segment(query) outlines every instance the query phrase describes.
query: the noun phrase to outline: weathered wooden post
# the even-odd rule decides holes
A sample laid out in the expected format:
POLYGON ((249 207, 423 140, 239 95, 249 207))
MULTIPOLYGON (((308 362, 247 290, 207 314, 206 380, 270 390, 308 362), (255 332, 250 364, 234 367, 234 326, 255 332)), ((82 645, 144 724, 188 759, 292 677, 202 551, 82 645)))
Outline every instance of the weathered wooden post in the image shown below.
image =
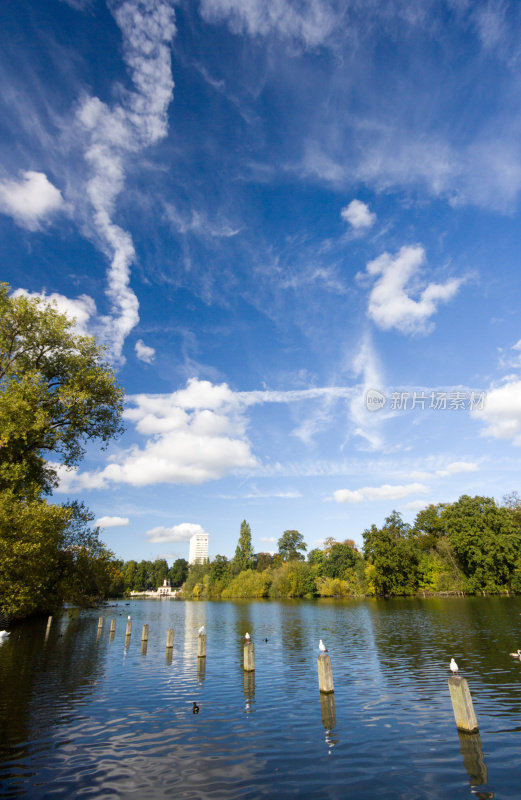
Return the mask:
POLYGON ((141 641, 144 642, 148 642, 149 630, 149 624, 144 624, 142 630, 142 634, 141 641))
POLYGON ((198 658, 206 658, 206 635, 203 631, 198 634, 198 658))
POLYGON ((253 642, 249 639, 247 639, 244 644, 243 663, 245 672, 251 672, 255 671, 255 663, 254 646, 253 642))
POLYGON ((99 617, 98 624, 98 631, 101 631, 103 627, 103 617, 99 617))
POLYGON ((127 620, 125 638, 128 639, 131 637, 132 627, 132 621, 130 615, 129 615, 127 620))
POLYGON ((50 616, 48 618, 45 635, 45 638, 47 638, 49 634, 52 623, 53 618, 54 617, 50 616))
POLYGON ((110 641, 114 638, 116 626, 116 620, 114 617, 111 621, 111 622, 109 634, 110 641))
POLYGON ((458 675, 454 675, 448 678, 448 683, 457 729, 462 732, 471 733, 479 732, 478 725, 469 688, 466 679, 458 675))
POLYGON ((172 628, 167 629, 166 646, 167 651, 172 649, 174 644, 174 629, 172 628))
POLYGON ((333 676, 332 671, 331 661, 328 653, 324 651, 319 654, 317 662, 318 668, 318 674, 319 688, 320 692, 326 694, 334 692, 333 676))

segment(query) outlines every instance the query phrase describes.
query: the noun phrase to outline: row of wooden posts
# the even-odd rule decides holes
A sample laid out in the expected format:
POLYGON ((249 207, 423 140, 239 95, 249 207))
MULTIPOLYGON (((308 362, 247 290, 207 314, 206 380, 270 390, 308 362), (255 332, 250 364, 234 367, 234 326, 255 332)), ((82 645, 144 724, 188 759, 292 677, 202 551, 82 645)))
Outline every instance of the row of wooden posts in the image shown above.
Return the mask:
MULTIPOLYGON (((467 680, 463 676, 454 675, 448 678, 448 683, 456 725, 458 730, 465 733, 477 733, 479 729, 467 680)), ((319 690, 323 695, 334 694, 334 686, 331 660, 328 652, 321 652, 317 659, 319 690)), ((255 672, 255 661, 254 644, 249 638, 244 645, 243 662, 244 672, 255 672)), ((206 658, 206 633, 198 633, 198 658, 206 658)), ((168 628, 166 639, 166 654, 171 653, 174 643, 174 628, 168 628)), ((129 643, 132 631, 132 621, 130 617, 126 622, 125 642, 129 643)), ((143 624, 141 642, 146 645, 149 634, 149 624, 143 624)), ((112 618, 110 626, 110 635, 114 636, 116 625, 116 619, 112 618)), ((98 635, 101 634, 104 622, 104 617, 99 617, 98 624, 98 635)), ((52 623, 52 616, 48 618, 45 638, 47 639, 52 623)))

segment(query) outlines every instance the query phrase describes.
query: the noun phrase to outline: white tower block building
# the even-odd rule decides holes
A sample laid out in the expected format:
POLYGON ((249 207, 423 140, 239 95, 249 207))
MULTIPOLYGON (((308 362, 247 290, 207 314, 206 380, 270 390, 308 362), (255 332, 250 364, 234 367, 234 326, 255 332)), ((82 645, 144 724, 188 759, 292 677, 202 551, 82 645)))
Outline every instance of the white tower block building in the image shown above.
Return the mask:
POLYGON ((208 543, 209 535, 206 533, 196 533, 190 538, 189 551, 189 564, 202 563, 208 559, 208 543))

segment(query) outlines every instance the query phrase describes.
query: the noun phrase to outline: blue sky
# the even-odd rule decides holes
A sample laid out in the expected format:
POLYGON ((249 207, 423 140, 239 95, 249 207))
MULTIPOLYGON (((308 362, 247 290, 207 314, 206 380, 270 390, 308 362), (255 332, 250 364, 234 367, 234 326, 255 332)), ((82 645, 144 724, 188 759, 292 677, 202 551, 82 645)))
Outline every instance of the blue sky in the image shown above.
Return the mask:
POLYGON ((362 531, 397 508, 408 522, 428 503, 452 501, 464 493, 496 497, 520 489, 521 401, 520 245, 521 135, 521 5, 503 1, 244 0, 8 0, 0 7, 0 241, 3 275, 14 291, 43 296, 74 317, 78 329, 104 341, 127 395, 126 434, 104 452, 93 444, 78 470, 62 474, 56 501, 78 497, 89 505, 103 529, 103 540, 121 558, 188 557, 188 537, 200 528, 210 534, 210 555, 234 553, 242 518, 250 522, 255 550, 273 550, 284 529, 299 529, 310 548, 329 536, 362 542, 362 531))

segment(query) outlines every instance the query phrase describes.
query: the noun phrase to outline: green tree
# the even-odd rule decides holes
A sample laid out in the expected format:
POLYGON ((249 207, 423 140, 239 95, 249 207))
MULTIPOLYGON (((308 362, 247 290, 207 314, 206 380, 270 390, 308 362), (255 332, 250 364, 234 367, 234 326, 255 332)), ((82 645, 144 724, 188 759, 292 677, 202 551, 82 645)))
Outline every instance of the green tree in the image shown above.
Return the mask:
POLYGON ((356 552, 351 546, 344 543, 334 543, 329 552, 323 561, 322 573, 324 576, 332 578, 345 579, 348 570, 354 566, 359 557, 356 552))
POLYGON ((189 565, 186 559, 181 558, 175 560, 168 574, 172 587, 177 588, 183 584, 187 578, 189 565))
POLYGON ((57 481, 56 465, 49 460, 68 466, 77 465, 83 456, 87 442, 97 438, 104 446, 122 431, 121 422, 123 391, 116 383, 114 373, 104 358, 104 351, 93 338, 76 334, 73 322, 51 305, 40 300, 9 296, 9 286, 0 284, 0 489, 11 488, 27 496, 35 497, 42 493, 49 493, 57 481))
POLYGON ((412 531, 413 535, 416 537, 419 548, 423 551, 428 551, 434 548, 441 537, 446 536, 446 529, 443 517, 443 512, 447 504, 440 503, 436 505, 432 504, 423 509, 417 514, 412 531))
POLYGON ((58 583, 61 574, 60 547, 71 516, 71 509, 49 504, 41 499, 21 499, 9 488, 0 493, 0 612, 8 618, 23 618, 40 611, 52 611, 59 603, 58 583))
POLYGON ((323 573, 323 568, 326 555, 324 551, 318 548, 314 548, 308 552, 307 559, 309 564, 315 567, 317 572, 317 576, 321 576, 323 573))
POLYGON ((236 549, 233 564, 234 573, 238 573, 244 570, 253 568, 254 562, 254 554, 252 545, 252 541, 250 525, 244 519, 241 524, 239 539, 236 549))
POLYGON ((307 551, 307 546, 304 541, 302 534, 295 530, 286 530, 278 541, 278 551, 281 557, 284 562, 296 560, 304 560, 303 552, 307 551))
POLYGON ((443 520, 446 526, 448 537, 466 579, 466 590, 472 592, 496 592, 513 588, 518 591, 520 567, 521 535, 509 508, 497 506, 493 498, 463 495, 457 502, 447 506, 443 513, 443 520))
POLYGON ((232 576, 231 564, 226 556, 217 554, 211 563, 209 572, 212 582, 222 581, 225 582, 232 576))
POLYGON ((390 595, 407 595, 415 592, 418 584, 418 569, 419 561, 418 552, 411 537, 411 527, 402 520, 401 515, 394 510, 390 516, 385 519, 384 526, 380 529, 373 525, 363 533, 364 543, 364 554, 369 567, 367 571, 368 581, 373 584, 375 594, 390 595))
POLYGON ((273 564, 273 557, 271 553, 267 552, 261 552, 256 554, 255 555, 255 567, 257 571, 262 572, 265 570, 270 568, 273 564))

